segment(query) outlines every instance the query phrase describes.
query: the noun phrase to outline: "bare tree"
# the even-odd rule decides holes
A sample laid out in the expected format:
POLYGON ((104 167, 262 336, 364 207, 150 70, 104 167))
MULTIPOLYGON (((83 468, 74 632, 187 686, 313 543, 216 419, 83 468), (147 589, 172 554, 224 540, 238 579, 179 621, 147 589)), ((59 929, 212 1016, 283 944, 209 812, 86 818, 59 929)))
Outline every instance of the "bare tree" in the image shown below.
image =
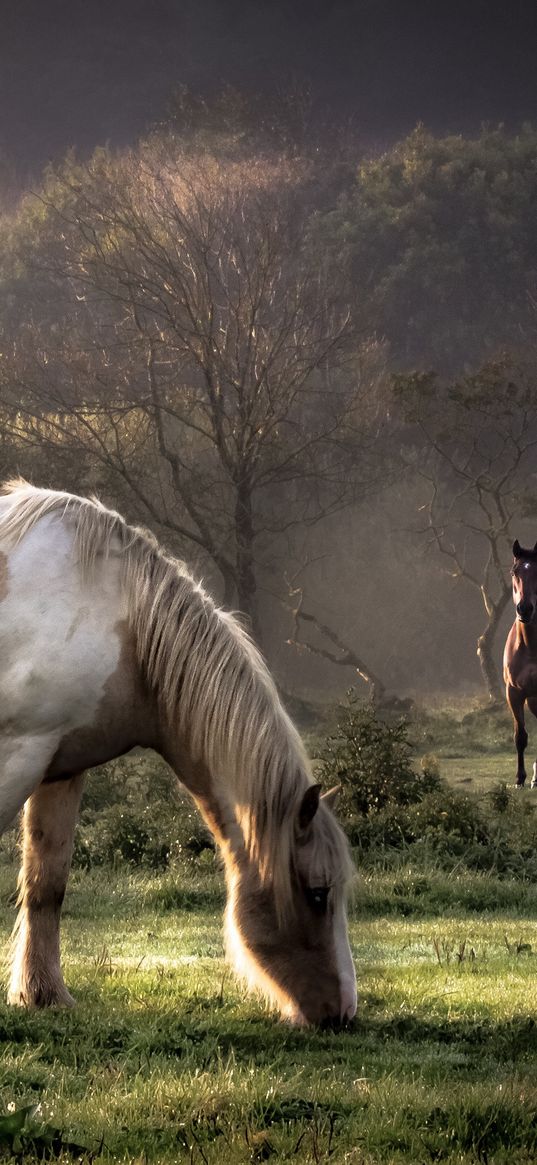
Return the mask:
POLYGON ((135 151, 114 157, 100 152, 86 168, 67 166, 47 187, 40 200, 44 222, 30 248, 28 262, 50 295, 57 288, 62 317, 57 321, 30 319, 7 345, 0 365, 6 425, 19 445, 46 447, 75 467, 96 464, 113 495, 127 498, 144 517, 208 556, 222 574, 225 603, 238 603, 258 632, 256 601, 258 564, 268 562, 275 539, 296 527, 316 523, 350 501, 370 470, 369 454, 380 422, 377 390, 385 373, 381 346, 357 340, 337 274, 326 259, 303 244, 308 229, 301 197, 304 169, 299 162, 257 160, 229 162, 179 153, 170 138, 155 138, 135 151))
POLYGON ((502 688, 495 653, 497 631, 510 599, 511 589, 507 572, 513 542, 524 519, 537 515, 537 484, 534 459, 537 446, 537 388, 532 367, 502 357, 456 385, 443 385, 430 373, 398 378, 396 391, 410 430, 403 453, 406 463, 424 485, 424 499, 420 511, 419 528, 430 547, 439 553, 444 566, 455 582, 472 588, 480 595, 486 621, 477 638, 477 653, 486 689, 491 700, 501 698, 502 688))

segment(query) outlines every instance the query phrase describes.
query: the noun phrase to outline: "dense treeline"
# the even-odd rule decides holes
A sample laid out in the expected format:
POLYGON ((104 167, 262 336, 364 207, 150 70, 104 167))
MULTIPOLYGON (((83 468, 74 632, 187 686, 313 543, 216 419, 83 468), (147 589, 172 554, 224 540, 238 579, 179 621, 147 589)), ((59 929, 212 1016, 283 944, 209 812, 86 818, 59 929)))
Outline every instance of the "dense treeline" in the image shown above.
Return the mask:
POLYGON ((460 643, 472 628, 488 693, 498 695, 497 636, 509 606, 509 543, 530 530, 536 507, 532 459, 537 433, 535 282, 537 271, 537 131, 484 131, 478 139, 436 139, 420 128, 382 156, 364 159, 345 134, 313 136, 295 104, 254 112, 229 92, 212 108, 181 94, 170 123, 129 151, 99 150, 84 164, 70 156, 2 220, 0 397, 2 474, 20 472, 41 483, 100 494, 134 519, 144 521, 209 577, 225 604, 240 608, 273 659, 284 640, 355 671, 384 699, 386 687, 452 682, 471 673, 460 661, 460 643), (407 668, 393 657, 409 651, 414 638, 418 646, 407 668), (405 551, 392 566, 404 530, 405 551), (286 613, 274 618, 274 601, 282 602, 286 613))
POLYGON ((360 163, 354 184, 341 196, 332 212, 322 216, 321 230, 326 232, 331 247, 339 248, 350 262, 353 290, 364 298, 368 328, 387 336, 398 367, 431 367, 450 376, 474 368, 503 348, 531 344, 535 333, 533 308, 537 274, 537 133, 528 126, 514 137, 501 130, 483 133, 476 141, 457 136, 437 139, 420 128, 388 153, 360 163))

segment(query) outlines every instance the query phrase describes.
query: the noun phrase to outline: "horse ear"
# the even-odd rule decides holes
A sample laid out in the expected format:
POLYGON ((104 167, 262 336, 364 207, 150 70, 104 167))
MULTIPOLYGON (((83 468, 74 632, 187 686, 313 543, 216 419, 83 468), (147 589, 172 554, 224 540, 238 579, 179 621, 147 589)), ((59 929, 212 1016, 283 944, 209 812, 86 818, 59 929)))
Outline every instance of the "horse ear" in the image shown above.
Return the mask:
POLYGON ((513 544, 513 556, 516 558, 521 556, 521 548, 519 543, 516 539, 513 544))
POLYGON ((298 817, 298 826, 299 832, 304 833, 310 825, 318 809, 320 798, 321 784, 315 784, 308 787, 305 792, 300 806, 298 817))
POLYGON ((334 812, 335 810, 341 790, 341 785, 337 785, 329 790, 321 794, 321 799, 327 808, 334 812))

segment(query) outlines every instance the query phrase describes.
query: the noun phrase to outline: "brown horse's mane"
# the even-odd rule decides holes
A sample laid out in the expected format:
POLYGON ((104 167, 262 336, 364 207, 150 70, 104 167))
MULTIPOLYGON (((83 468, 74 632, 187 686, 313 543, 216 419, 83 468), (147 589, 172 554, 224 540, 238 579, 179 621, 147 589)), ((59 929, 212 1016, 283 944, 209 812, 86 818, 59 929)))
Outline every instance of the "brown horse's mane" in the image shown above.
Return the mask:
MULTIPOLYGON (((300 737, 286 713, 264 661, 237 618, 219 608, 189 572, 184 563, 165 553, 149 531, 128 525, 122 517, 95 499, 85 499, 63 492, 39 489, 19 479, 1 487, 13 500, 0 521, 1 535, 16 544, 40 519, 53 514, 73 526, 80 569, 91 575, 106 557, 120 558, 122 585, 127 596, 129 621, 134 635, 138 660, 167 720, 189 744, 192 757, 205 763, 213 781, 222 784, 232 797, 248 851, 257 864, 263 881, 273 886, 277 911, 285 916, 291 901, 291 877, 296 849, 295 827, 303 794, 312 781, 311 770, 300 737)), ((320 876, 341 893, 351 873, 346 841, 333 816, 321 803, 313 823, 312 863, 320 876)))

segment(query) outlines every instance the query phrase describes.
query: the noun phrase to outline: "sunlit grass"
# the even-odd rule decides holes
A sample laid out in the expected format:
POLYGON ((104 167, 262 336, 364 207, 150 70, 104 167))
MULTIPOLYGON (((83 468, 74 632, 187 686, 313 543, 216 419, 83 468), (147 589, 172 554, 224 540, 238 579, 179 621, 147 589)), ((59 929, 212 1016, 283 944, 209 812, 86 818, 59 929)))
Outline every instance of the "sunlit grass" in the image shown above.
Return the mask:
MULTIPOLYGON (((0 1060, 0 1103, 2 1112, 40 1101, 39 1117, 61 1131, 65 1144, 86 1145, 98 1161, 198 1161, 221 1165, 254 1161, 355 1162, 529 1162, 537 1155, 537 1041, 535 980, 537 945, 537 909, 517 918, 491 910, 486 917, 470 912, 407 919, 396 914, 369 916, 359 889, 350 926, 362 1000, 352 1029, 338 1034, 293 1030, 275 1021, 260 1000, 246 995, 228 971, 222 955, 220 876, 210 871, 197 880, 187 878, 181 910, 171 906, 170 873, 160 877, 76 872, 66 903, 64 945, 66 978, 79 1003, 73 1012, 28 1013, 0 1005, 3 1045, 0 1060)), ((2 871, 2 936, 7 940, 14 909, 6 900, 15 871, 2 871)), ((28 1143, 20 1161, 36 1160, 28 1143)))
MULTIPOLYGON (((488 755, 454 756, 439 754, 440 771, 443 777, 456 787, 461 786, 475 792, 485 792, 499 782, 503 782, 509 785, 514 784, 516 765, 516 755, 514 749, 488 755)), ((529 756, 530 762, 528 772, 528 786, 531 778, 531 766, 533 762, 533 757, 529 756)))
MULTIPOLYGON (((294 1030, 278 1022, 261 1000, 246 994, 225 965, 222 934, 224 888, 218 863, 209 851, 160 873, 135 871, 119 861, 117 868, 74 869, 64 905, 63 960, 66 982, 78 1001, 75 1010, 28 1013, 0 1004, 0 1160, 29 1164, 40 1159, 79 1160, 84 1146, 95 1162, 236 1164, 266 1161, 400 1165, 527 1165, 537 1158, 537 885, 524 877, 524 863, 499 877, 493 870, 470 869, 462 856, 443 854, 441 869, 432 846, 378 852, 361 866, 351 906, 350 935, 361 991, 358 1014, 350 1029, 339 1033, 294 1030), (18 1139, 3 1132, 3 1118, 33 1107, 18 1139)), ((436 753, 442 776, 490 805, 489 791, 513 778, 509 722, 501 715, 464 726, 462 709, 416 721, 416 755, 436 753)), ((13 837, 5 838, 0 875, 0 936, 6 947, 15 912, 16 867, 13 837)), ((527 790, 516 796, 516 805, 532 804, 537 795, 527 790)))

